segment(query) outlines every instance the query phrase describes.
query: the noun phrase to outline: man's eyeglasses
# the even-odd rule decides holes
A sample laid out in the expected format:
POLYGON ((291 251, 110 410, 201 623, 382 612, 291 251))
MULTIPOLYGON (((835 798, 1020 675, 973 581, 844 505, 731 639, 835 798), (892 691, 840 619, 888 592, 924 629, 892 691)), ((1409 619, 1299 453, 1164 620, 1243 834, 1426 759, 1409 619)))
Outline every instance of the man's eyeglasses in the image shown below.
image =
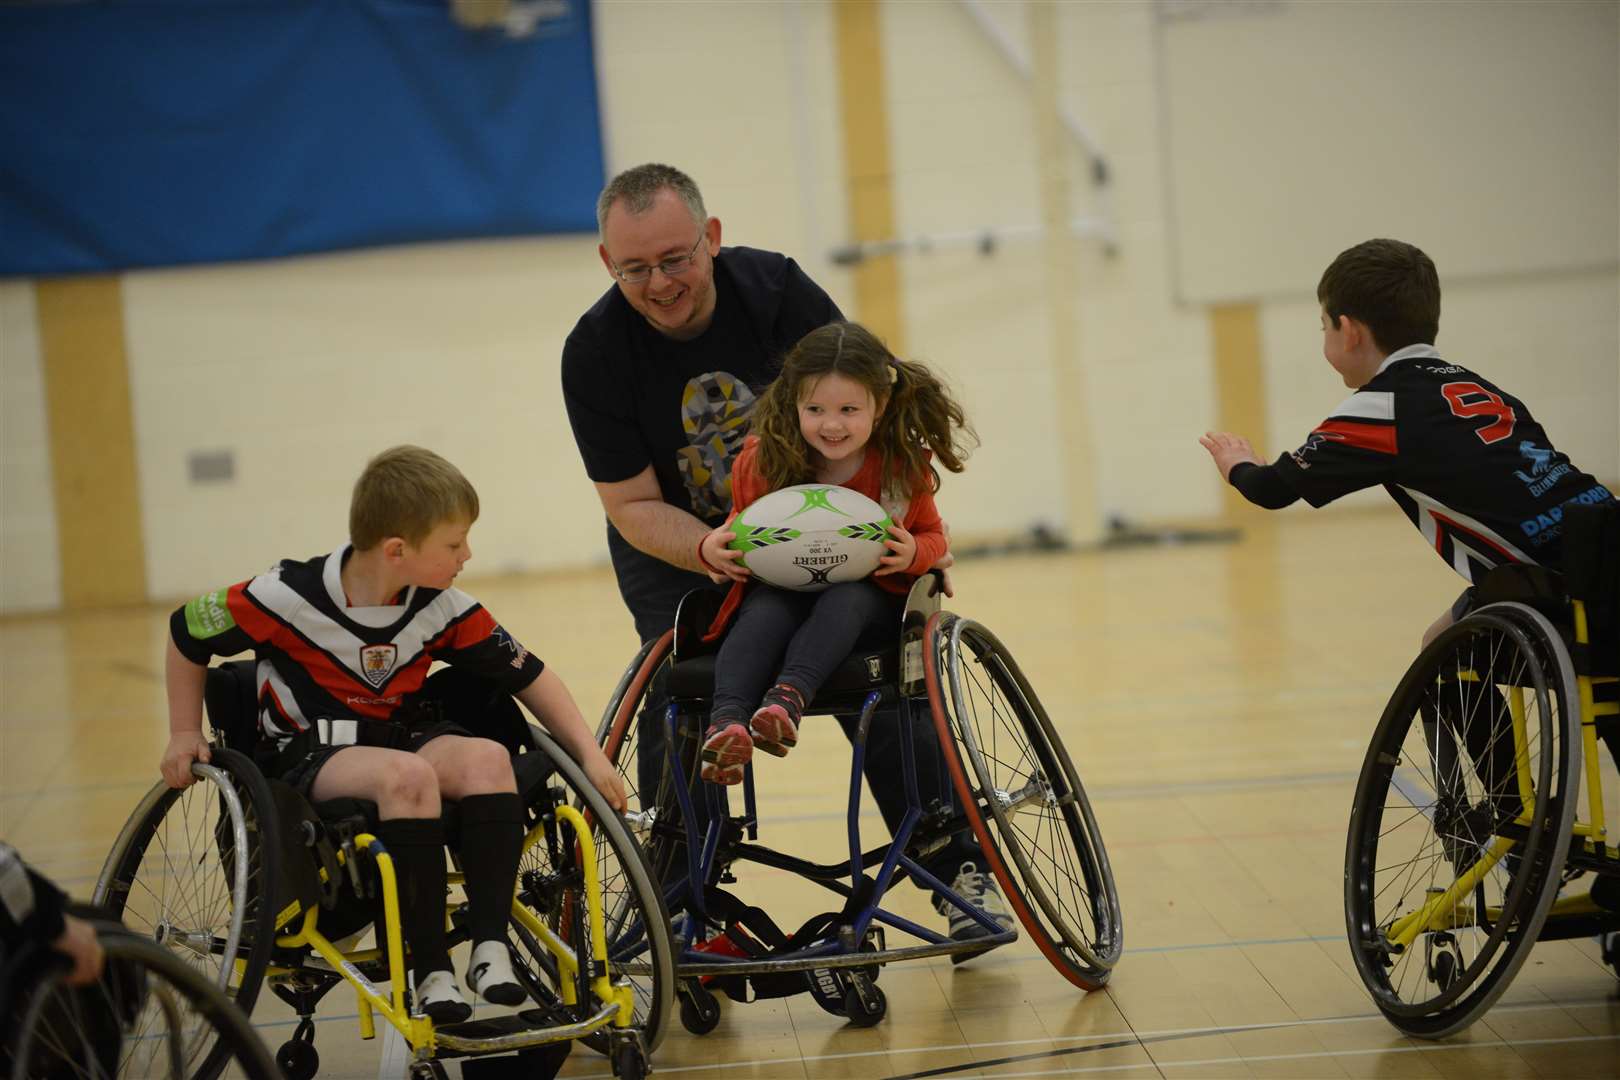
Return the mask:
MULTIPOLYGON (((693 263, 698 249, 706 240, 706 232, 700 232, 698 239, 691 250, 686 254, 662 260, 656 264, 656 268, 662 271, 666 277, 674 277, 687 271, 693 263)), ((612 271, 620 281, 629 284, 637 284, 649 280, 653 271, 653 267, 639 265, 621 268, 615 264, 612 271)))

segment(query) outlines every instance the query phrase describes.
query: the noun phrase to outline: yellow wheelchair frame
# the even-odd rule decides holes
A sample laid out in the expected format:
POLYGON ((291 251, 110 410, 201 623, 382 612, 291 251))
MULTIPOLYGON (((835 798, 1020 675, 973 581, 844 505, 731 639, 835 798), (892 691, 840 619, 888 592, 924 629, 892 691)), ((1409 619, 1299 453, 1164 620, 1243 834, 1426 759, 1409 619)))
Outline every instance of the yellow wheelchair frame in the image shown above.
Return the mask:
MULTIPOLYGON (((1585 602, 1568 598, 1563 632, 1549 618, 1545 582, 1521 597, 1483 606, 1437 637, 1419 656, 1396 691, 1367 752, 1352 811, 1345 870, 1346 924, 1356 967, 1384 1016, 1407 1034, 1436 1039, 1467 1027, 1500 996, 1536 941, 1604 935, 1603 958, 1620 969, 1620 902, 1598 903, 1591 892, 1559 898, 1564 883, 1585 872, 1620 901, 1620 847, 1608 841, 1598 730, 1601 718, 1620 716, 1620 675, 1596 673, 1585 602), (1444 714, 1447 705, 1455 712, 1484 707, 1497 727, 1489 737, 1444 714), (1511 767, 1494 745, 1511 731, 1511 767), (1483 787, 1476 801, 1467 790, 1477 776, 1483 787), (1586 795, 1586 816, 1578 814, 1581 791, 1586 795)), ((1610 748, 1620 753, 1620 734, 1610 748)))
MULTIPOLYGON (((158 942, 216 985, 247 1014, 264 984, 297 1011, 299 1026, 275 1057, 291 1080, 316 1076, 313 1013, 321 996, 345 982, 356 994, 361 1038, 375 1038, 378 1015, 399 1033, 410 1053, 409 1080, 444 1077, 440 1059, 515 1052, 580 1038, 609 1055, 616 1076, 641 1078, 674 1004, 674 967, 665 908, 632 834, 572 760, 540 730, 530 728, 528 750, 513 760, 546 767, 518 771, 535 778, 528 795, 536 820, 526 831, 511 919, 520 971, 537 1008, 438 1027, 409 1005, 396 878, 392 857, 359 818, 315 823, 308 806, 267 781, 247 756, 215 744, 209 764, 193 764, 198 783, 178 791, 159 781, 126 823, 98 878, 93 900, 126 922, 134 933, 158 942), (379 946, 347 952, 321 929, 323 913, 345 890, 382 900, 380 919, 359 908, 342 915, 343 934, 374 926, 379 946), (292 865, 283 868, 283 832, 289 829, 292 865), (308 949, 315 955, 292 960, 287 951, 308 949)), ((185 1048, 191 1080, 210 1080, 226 1066, 227 1049, 209 1030, 199 1030, 185 1048)), ((450 872, 446 884, 463 885, 463 874, 450 872)))
MULTIPOLYGON (((502 1053, 578 1038, 609 1026, 629 1030, 634 1020, 634 994, 629 984, 610 980, 597 856, 589 825, 579 811, 569 806, 557 806, 556 813, 573 831, 584 880, 582 894, 587 904, 591 951, 591 991, 600 1006, 591 1017, 574 1024, 486 1037, 473 1037, 436 1030, 431 1018, 407 1008, 404 956, 393 858, 373 835, 364 832, 355 837, 355 848, 372 852, 381 879, 386 947, 344 952, 317 930, 321 908, 317 904, 304 909, 298 932, 275 938, 278 948, 311 948, 355 990, 361 1039, 375 1038, 375 1017, 379 1014, 401 1034, 419 1062, 435 1060, 440 1047, 468 1055, 502 1053), (385 952, 390 979, 386 991, 365 977, 358 965, 377 962, 385 952)), ((511 916, 548 950, 558 967, 557 991, 564 1006, 579 1004, 576 984, 581 968, 577 953, 525 906, 514 899, 511 916)), ((265 974, 271 982, 293 975, 297 969, 272 965, 265 974)), ((294 904, 277 918, 278 930, 297 918, 300 905, 294 904)), ((541 825, 535 825, 524 838, 524 849, 540 841, 541 825)), ((464 884, 463 874, 450 873, 448 884, 464 884)))

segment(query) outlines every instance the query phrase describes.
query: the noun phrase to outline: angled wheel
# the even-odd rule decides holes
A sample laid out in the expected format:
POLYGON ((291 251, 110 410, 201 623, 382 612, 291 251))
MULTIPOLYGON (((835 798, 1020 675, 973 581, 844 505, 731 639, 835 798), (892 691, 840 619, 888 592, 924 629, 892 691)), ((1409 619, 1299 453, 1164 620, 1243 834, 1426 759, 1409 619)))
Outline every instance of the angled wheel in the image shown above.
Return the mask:
POLYGON ((1364 762, 1353 805, 1345 861, 1345 910, 1354 963, 1380 1011, 1402 1032, 1437 1039, 1467 1027, 1498 998, 1528 955, 1561 884, 1578 790, 1578 696, 1569 654, 1549 620, 1520 604, 1496 604, 1481 609, 1449 628, 1421 653, 1398 685, 1379 723, 1364 762))
POLYGON ((159 943, 109 926, 98 928, 106 963, 103 977, 90 987, 76 988, 62 984, 60 972, 48 972, 21 1001, 8 1031, 10 1078, 67 1077, 186 1080, 231 1067, 232 1075, 255 1080, 280 1080, 281 1073, 242 1012, 199 970, 159 943))
MULTIPOLYGON (((601 886, 607 956, 612 979, 628 981, 635 993, 634 1023, 641 1028, 649 1052, 659 1045, 674 1007, 675 975, 668 916, 639 844, 625 824, 567 754, 539 729, 530 730, 537 751, 549 755, 567 789, 563 800, 580 808, 591 828, 601 886)), ((573 832, 566 827, 552 831, 557 843, 544 835, 525 847, 519 866, 519 899, 552 931, 588 960, 583 879, 573 832)), ((544 986, 549 997, 556 998, 556 967, 550 954, 515 923, 512 937, 527 970, 531 993, 544 986)), ((587 1044, 606 1054, 610 1048, 608 1033, 602 1032, 586 1038, 587 1044)), ((542 816, 551 812, 550 806, 535 807, 542 816)))
POLYGON ((1050 962, 1072 983, 1089 991, 1104 984, 1122 951, 1122 921, 1117 893, 1101 834, 1077 773, 1048 714, 1005 646, 980 623, 939 612, 928 620, 924 680, 947 766, 991 869, 1024 927, 1050 962))
MULTIPOLYGON (((279 872, 279 831, 270 789, 254 764, 241 753, 215 746, 210 764, 192 766, 197 783, 177 791, 160 782, 149 792, 122 831, 102 869, 92 901, 119 919, 132 933, 155 941, 224 993, 245 1014, 251 1014, 273 946, 273 888, 279 872)), ((215 1076, 228 1058, 228 1046, 211 1044, 218 1030, 202 1024, 194 1031, 199 1043, 187 1049, 187 1060, 197 1064, 191 1076, 215 1076)))
POLYGON ((655 684, 669 659, 673 637, 672 632, 644 645, 621 679, 604 712, 598 732, 598 742, 619 771, 628 793, 630 810, 626 816, 647 857, 655 879, 666 889, 685 878, 686 832, 674 786, 678 775, 690 790, 696 790, 696 754, 676 755, 680 764, 674 771, 670 768, 666 734, 662 722, 644 724, 642 714, 657 692, 655 684))

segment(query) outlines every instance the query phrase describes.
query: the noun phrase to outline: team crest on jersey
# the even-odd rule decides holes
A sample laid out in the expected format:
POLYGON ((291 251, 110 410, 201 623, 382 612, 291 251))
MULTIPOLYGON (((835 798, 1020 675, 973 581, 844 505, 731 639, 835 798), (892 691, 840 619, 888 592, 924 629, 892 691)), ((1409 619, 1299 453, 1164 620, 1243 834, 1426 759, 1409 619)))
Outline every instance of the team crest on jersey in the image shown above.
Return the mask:
POLYGON ((380 687, 392 672, 397 661, 397 646, 390 644, 363 646, 360 651, 361 669, 365 677, 373 686, 380 687))

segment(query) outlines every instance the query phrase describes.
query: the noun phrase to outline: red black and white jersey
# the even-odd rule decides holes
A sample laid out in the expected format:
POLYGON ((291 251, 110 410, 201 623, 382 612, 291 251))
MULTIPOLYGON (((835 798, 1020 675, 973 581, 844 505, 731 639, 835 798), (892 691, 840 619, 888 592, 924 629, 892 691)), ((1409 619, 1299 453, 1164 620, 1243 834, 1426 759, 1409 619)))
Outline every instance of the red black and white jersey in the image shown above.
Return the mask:
POLYGON ((354 608, 347 604, 340 573, 351 547, 347 544, 334 553, 304 561, 285 560, 264 574, 187 602, 170 616, 171 635, 182 656, 205 666, 211 658, 253 650, 256 656, 260 733, 280 742, 322 720, 388 720, 413 702, 435 660, 469 669, 516 694, 542 672, 543 663, 506 632, 478 602, 460 590, 407 589, 398 605, 354 608))
POLYGON ((1298 449, 1276 461, 1275 470, 1289 488, 1317 508, 1353 491, 1381 483, 1438 554, 1471 584, 1485 569, 1507 562, 1529 562, 1560 569, 1563 504, 1610 502, 1615 496, 1556 449, 1522 402, 1470 370, 1445 362, 1431 345, 1413 345, 1391 354, 1370 381, 1338 406, 1298 449))

